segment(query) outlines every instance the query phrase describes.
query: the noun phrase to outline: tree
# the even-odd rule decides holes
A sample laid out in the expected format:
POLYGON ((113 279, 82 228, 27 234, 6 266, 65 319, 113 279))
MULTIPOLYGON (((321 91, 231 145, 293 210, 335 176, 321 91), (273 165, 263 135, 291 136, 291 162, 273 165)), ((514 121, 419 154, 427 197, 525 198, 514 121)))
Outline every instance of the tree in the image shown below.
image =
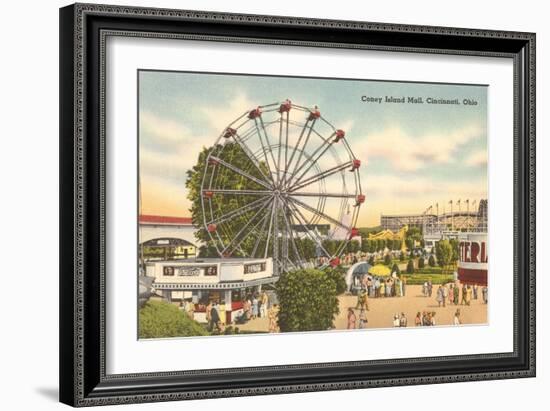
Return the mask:
POLYGON ((392 273, 396 273, 398 275, 400 274, 400 270, 398 265, 395 263, 394 263, 391 270, 392 273))
POLYGON ((333 280, 336 285, 336 291, 337 295, 344 293, 347 289, 347 285, 345 279, 346 269, 341 266, 335 267, 326 267, 324 270, 328 277, 333 280))
POLYGON ((415 269, 413 260, 411 259, 410 258, 407 264, 406 270, 408 274, 410 274, 414 273, 414 269, 415 269))
POLYGON ((316 257, 316 243, 311 239, 306 237, 301 239, 296 237, 295 241, 297 245, 298 250, 303 253, 304 257, 306 260, 310 260, 316 257))
POLYGON ((331 255, 333 255, 336 253, 337 249, 337 241, 335 240, 327 240, 329 239, 325 240, 322 243, 323 248, 331 255))
POLYGON ((396 239, 397 240, 392 240, 392 249, 396 251, 400 250, 401 246, 401 241, 396 239))
POLYGON ((425 266, 425 261, 423 257, 420 257, 418 261, 418 267, 419 269, 423 269, 425 266))
POLYGON ((384 264, 386 265, 390 265, 391 261, 391 258, 389 254, 386 254, 384 257, 384 264))
POLYGON ((355 253, 360 250, 360 246, 361 248, 359 241, 355 240, 352 240, 348 242, 346 248, 348 253, 355 253))
POLYGON ((401 252, 399 258, 399 259, 401 262, 405 260, 405 256, 404 252, 401 252))
POLYGON ((441 267, 444 267, 448 265, 452 262, 453 250, 449 240, 441 240, 436 243, 436 255, 438 262, 441 267))
POLYGON ((139 338, 160 338, 173 337, 196 336, 204 336, 209 334, 198 322, 191 319, 174 305, 163 301, 153 301, 149 300, 139 311, 139 338))
POLYGON ((451 262, 457 262, 459 258, 459 241, 456 239, 450 239, 449 242, 451 246, 452 250, 452 255, 451 262))
POLYGON ((368 263, 369 264, 372 266, 375 264, 374 258, 375 257, 371 255, 369 258, 368 263))
POLYGON ((333 325, 334 318, 339 313, 336 283, 325 271, 313 269, 300 269, 302 270, 290 271, 282 274, 276 285, 276 290, 280 305, 278 320, 279 326, 282 332, 301 331, 317 331, 330 329, 333 325))
POLYGON ((369 245, 368 249, 369 253, 374 253, 378 251, 378 248, 376 240, 369 240, 369 245))
POLYGON ((423 237, 422 232, 420 228, 415 226, 411 226, 407 231, 405 235, 406 240, 410 240, 411 247, 407 244, 408 249, 414 248, 414 246, 416 242, 421 243, 423 239, 423 237))
POLYGON ((435 259, 433 255, 430 255, 429 260, 428 258, 428 263, 430 267, 435 267, 436 264, 435 259))
MULTIPOLYGON (((200 152, 196 163, 187 173, 186 187, 188 191, 188 198, 191 203, 191 214, 193 224, 198 228, 195 232, 195 236, 199 242, 204 243, 205 247, 200 255, 205 257, 218 256, 217 251, 204 225, 204 218, 201 203, 201 186, 204 174, 206 181, 211 177, 213 167, 206 167, 208 153, 213 149, 220 149, 216 152, 216 156, 233 164, 239 164, 239 168, 257 178, 262 179, 261 173, 237 143, 226 143, 222 151, 221 146, 205 148, 200 152)), ((226 189, 255 190, 262 190, 263 186, 225 167, 216 174, 217 185, 226 189)), ((229 194, 215 195, 210 200, 214 209, 222 209, 225 214, 243 207, 247 204, 258 199, 260 197, 229 194)), ((217 231, 224 243, 229 244, 234 238, 234 234, 255 215, 258 209, 247 211, 228 220, 223 223, 223 228, 217 231)), ((246 254, 250 254, 256 243, 256 236, 250 236, 238 245, 246 254)), ((259 166, 265 175, 268 168, 261 161, 259 166)), ((256 221, 266 215, 261 213, 256 217, 256 221)), ((243 254, 236 250, 232 250, 234 255, 243 254)), ((266 209, 264 213, 270 212, 266 209)))

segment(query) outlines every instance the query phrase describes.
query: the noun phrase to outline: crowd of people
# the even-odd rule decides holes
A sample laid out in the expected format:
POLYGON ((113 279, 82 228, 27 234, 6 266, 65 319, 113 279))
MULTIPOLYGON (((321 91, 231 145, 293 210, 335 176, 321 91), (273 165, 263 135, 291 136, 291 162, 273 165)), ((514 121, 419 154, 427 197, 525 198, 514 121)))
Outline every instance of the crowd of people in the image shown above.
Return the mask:
POLYGON ((407 280, 405 276, 401 277, 394 275, 387 277, 383 277, 368 275, 363 275, 359 281, 360 283, 360 289, 358 294, 365 294, 370 298, 401 297, 406 295, 407 280))
MULTIPOLYGON (((436 294, 436 299, 438 306, 445 307, 448 301, 448 305, 463 305, 470 306, 472 300, 478 300, 479 296, 479 286, 476 284, 472 285, 462 284, 461 286, 457 283, 450 283, 449 285, 443 284, 439 285, 436 294)), ((425 297, 431 297, 433 286, 430 280, 423 284, 423 293, 425 297)), ((485 305, 488 301, 488 289, 486 285, 481 288, 481 297, 485 305)))
MULTIPOLYGON (((242 302, 242 309, 239 315, 235 316, 232 320, 235 324, 244 324, 251 320, 259 318, 268 318, 269 322, 269 332, 279 332, 278 320, 279 304, 270 304, 270 299, 268 294, 264 290, 260 293, 255 293, 247 296, 242 302)), ((223 333, 227 324, 225 302, 218 303, 215 301, 209 301, 205 310, 205 314, 208 330, 212 332, 218 332, 223 333)), ((180 305, 180 309, 189 315, 192 320, 194 316, 194 304, 190 301, 184 300, 180 305)))

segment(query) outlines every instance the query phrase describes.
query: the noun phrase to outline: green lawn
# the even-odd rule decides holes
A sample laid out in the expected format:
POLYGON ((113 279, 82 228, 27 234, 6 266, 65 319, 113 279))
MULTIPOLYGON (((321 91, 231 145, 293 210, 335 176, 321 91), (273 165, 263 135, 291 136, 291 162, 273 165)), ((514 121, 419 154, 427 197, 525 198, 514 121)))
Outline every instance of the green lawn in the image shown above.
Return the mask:
POLYGON ((454 281, 454 274, 431 273, 421 272, 416 273, 412 274, 406 274, 407 280, 407 284, 414 285, 420 285, 429 280, 431 280, 433 284, 441 284, 448 283, 454 281))

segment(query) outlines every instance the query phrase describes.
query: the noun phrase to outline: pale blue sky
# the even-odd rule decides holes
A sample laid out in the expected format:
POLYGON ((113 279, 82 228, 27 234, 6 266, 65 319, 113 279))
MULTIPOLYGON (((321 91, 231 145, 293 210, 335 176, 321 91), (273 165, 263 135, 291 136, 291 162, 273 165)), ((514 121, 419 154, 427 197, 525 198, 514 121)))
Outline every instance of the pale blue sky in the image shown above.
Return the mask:
POLYGON ((143 213, 189 215, 184 184, 186 169, 193 165, 201 147, 211 145, 228 122, 246 110, 288 98, 298 104, 310 107, 318 104, 324 116, 337 128, 345 128, 347 140, 355 153, 366 165, 360 169, 363 186, 368 200, 359 217, 360 225, 377 225, 380 213, 421 212, 431 204, 467 198, 478 200, 487 196, 487 87, 478 85, 457 85, 355 80, 321 79, 142 71, 139 76, 140 144, 143 202, 143 213), (363 103, 360 98, 364 97, 413 96, 423 97, 425 104, 363 103), (443 99, 474 99, 478 105, 438 105, 425 103, 428 97, 443 99))

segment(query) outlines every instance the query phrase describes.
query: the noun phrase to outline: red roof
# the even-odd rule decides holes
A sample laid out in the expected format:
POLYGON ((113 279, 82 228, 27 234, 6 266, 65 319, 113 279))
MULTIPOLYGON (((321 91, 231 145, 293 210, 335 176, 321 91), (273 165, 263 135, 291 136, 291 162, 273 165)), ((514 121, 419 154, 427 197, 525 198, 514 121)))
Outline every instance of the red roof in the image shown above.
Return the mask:
POLYGON ((155 215, 139 215, 139 223, 159 224, 176 225, 188 225, 192 224, 192 219, 189 217, 160 216, 155 215))

